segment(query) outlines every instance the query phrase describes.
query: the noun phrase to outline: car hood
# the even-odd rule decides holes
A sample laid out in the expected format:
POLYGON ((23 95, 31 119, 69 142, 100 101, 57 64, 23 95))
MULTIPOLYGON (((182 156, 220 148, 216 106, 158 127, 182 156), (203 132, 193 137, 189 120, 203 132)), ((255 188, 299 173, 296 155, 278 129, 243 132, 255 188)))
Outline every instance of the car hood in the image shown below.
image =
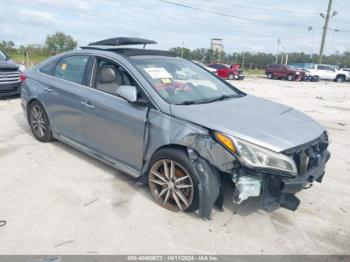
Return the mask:
POLYGON ((0 69, 2 68, 17 69, 18 67, 18 66, 14 61, 10 59, 11 60, 1 61, 0 62, 0 69))
POLYGON ((192 122, 210 129, 218 131, 234 136, 269 149, 278 152, 306 143, 321 136, 325 130, 322 126, 312 119, 299 111, 287 106, 250 95, 247 95, 242 97, 236 98, 204 104, 184 105, 171 105, 172 114, 176 117, 192 122))

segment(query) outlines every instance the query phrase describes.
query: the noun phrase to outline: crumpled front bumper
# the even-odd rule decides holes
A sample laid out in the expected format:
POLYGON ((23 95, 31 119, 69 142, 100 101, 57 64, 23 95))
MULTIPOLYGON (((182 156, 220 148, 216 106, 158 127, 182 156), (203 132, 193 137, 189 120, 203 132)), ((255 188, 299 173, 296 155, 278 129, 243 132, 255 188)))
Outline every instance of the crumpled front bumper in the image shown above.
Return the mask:
MULTIPOLYGON (((295 195, 297 192, 310 187, 314 181, 321 183, 325 172, 325 166, 330 157, 330 154, 328 150, 324 150, 321 155, 321 157, 317 166, 311 168, 302 175, 294 177, 288 177, 278 174, 256 173, 251 170, 244 170, 240 175, 241 177, 245 175, 255 180, 261 184, 260 201, 260 208, 266 211, 271 212, 281 207, 294 211, 298 208, 300 201, 295 195)), ((241 202, 240 196, 243 192, 238 192, 235 188, 234 197, 234 202, 239 203, 241 202)))

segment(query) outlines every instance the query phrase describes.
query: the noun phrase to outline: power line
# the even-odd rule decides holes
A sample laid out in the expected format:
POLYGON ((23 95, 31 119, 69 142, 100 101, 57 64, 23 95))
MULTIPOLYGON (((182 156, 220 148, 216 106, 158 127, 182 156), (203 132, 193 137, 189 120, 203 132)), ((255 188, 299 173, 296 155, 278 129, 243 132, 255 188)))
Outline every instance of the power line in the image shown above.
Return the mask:
POLYGON ((307 28, 307 26, 305 25, 294 24, 288 23, 274 22, 264 21, 256 19, 227 14, 216 11, 206 9, 192 6, 178 3, 166 0, 158 0, 161 2, 181 7, 185 8, 199 11, 213 14, 231 18, 247 21, 265 24, 268 24, 276 26, 293 27, 298 27, 307 28))
MULTIPOLYGON (((248 9, 252 9, 264 11, 273 12, 297 14, 319 14, 319 12, 313 11, 300 11, 285 9, 279 9, 260 7, 250 6, 239 4, 233 3, 232 5, 235 7, 239 7, 248 9)), ((220 5, 220 3, 214 2, 211 0, 204 0, 202 1, 211 2, 217 5, 220 5)), ((226 6, 228 5, 226 4, 222 4, 226 6)))

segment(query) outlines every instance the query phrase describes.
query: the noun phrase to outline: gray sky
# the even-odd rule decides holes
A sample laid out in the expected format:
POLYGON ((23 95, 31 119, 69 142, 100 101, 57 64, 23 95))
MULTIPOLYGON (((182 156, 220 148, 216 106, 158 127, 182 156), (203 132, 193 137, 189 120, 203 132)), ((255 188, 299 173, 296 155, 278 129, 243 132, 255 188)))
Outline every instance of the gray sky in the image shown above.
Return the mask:
MULTIPOLYGON (((201 9, 202 11, 174 5, 156 0, 0 0, 0 7, 1 12, 0 21, 0 40, 13 40, 17 45, 32 43, 44 43, 46 35, 58 31, 62 31, 71 35, 78 41, 80 45, 85 45, 90 42, 116 36, 132 36, 148 38, 158 42, 157 48, 166 49, 175 46, 181 46, 182 42, 191 49, 203 47, 209 48, 211 38, 222 38, 226 52, 240 52, 244 50, 256 52, 276 52, 277 38, 280 38, 284 51, 290 51, 318 52, 319 48, 323 21, 319 14, 326 12, 328 0, 263 0, 167 0, 169 1, 201 9), (218 15, 210 12, 222 13, 229 16, 218 15), (306 29, 312 25, 312 32, 306 29)), ((350 51, 350 0, 333 0, 333 9, 339 13, 331 19, 326 45, 326 53, 350 51), (334 29, 342 30, 335 33, 334 29)))

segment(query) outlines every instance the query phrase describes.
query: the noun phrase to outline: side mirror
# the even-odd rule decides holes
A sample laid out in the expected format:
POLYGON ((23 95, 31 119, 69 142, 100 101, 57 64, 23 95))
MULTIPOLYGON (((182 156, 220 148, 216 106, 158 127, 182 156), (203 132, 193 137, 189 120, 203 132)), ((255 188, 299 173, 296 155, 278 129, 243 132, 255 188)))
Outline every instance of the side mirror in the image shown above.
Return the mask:
POLYGON ((129 102, 131 103, 135 103, 137 100, 137 88, 134 86, 123 85, 119 87, 116 92, 118 96, 122 97, 123 98, 129 102))

